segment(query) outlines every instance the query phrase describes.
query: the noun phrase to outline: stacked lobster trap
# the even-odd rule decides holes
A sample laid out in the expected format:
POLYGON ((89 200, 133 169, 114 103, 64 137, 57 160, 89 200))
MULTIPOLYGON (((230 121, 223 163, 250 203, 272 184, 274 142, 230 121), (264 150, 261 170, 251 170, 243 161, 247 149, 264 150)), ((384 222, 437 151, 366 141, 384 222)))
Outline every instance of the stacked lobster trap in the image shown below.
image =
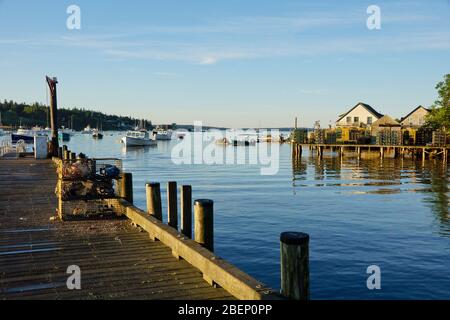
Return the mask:
POLYGON ((58 215, 63 220, 102 217, 112 216, 116 215, 114 208, 110 200, 119 199, 119 188, 122 171, 122 160, 113 158, 79 158, 77 159, 58 159, 57 164, 58 184, 57 182, 56 192, 58 199, 58 215))

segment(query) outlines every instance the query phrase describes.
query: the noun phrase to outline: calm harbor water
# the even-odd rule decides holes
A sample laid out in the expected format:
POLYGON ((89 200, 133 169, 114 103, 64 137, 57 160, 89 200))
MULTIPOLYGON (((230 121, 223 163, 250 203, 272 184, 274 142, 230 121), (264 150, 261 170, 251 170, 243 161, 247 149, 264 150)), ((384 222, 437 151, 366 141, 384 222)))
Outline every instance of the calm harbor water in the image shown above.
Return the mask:
MULTIPOLYGON (((124 169, 133 173, 135 202, 138 207, 145 208, 145 182, 154 181, 164 184, 170 180, 193 185, 193 198, 209 198, 215 201, 215 248, 217 254, 273 288, 279 288, 279 234, 284 231, 302 231, 310 234, 311 299, 450 299, 450 253, 449 170, 440 160, 430 161, 425 164, 407 159, 361 160, 354 158, 339 159, 325 154, 322 161, 305 150, 301 161, 292 163, 289 145, 280 145, 280 168, 278 174, 271 176, 260 176, 260 167, 255 165, 174 165, 171 160, 171 147, 179 141, 159 141, 157 147, 149 148, 125 149, 118 133, 107 133, 103 140, 97 141, 86 135, 76 135, 67 144, 72 151, 84 153, 91 157, 117 157, 123 159, 124 169), (378 265, 381 269, 381 290, 371 292, 366 286, 368 265, 378 265)), ((166 210, 165 189, 163 193, 163 210, 166 210)))

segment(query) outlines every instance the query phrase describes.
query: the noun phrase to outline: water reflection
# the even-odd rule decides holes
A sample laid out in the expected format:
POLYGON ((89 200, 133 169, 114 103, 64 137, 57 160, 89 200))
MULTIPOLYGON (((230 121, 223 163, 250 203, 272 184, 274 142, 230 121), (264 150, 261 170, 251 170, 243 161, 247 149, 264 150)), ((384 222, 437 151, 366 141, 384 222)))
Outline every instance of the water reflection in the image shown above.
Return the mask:
POLYGON ((440 234, 450 238, 449 190, 448 186, 449 178, 448 166, 439 160, 429 161, 424 164, 420 161, 416 161, 409 159, 381 159, 375 158, 368 160, 363 160, 355 158, 341 158, 332 154, 321 158, 317 156, 312 151, 305 156, 292 159, 293 183, 294 195, 302 188, 319 187, 351 187, 351 194, 358 195, 370 194, 377 195, 394 195, 408 192, 424 194, 422 200, 432 211, 440 228, 440 234), (311 175, 314 179, 311 182, 311 175))

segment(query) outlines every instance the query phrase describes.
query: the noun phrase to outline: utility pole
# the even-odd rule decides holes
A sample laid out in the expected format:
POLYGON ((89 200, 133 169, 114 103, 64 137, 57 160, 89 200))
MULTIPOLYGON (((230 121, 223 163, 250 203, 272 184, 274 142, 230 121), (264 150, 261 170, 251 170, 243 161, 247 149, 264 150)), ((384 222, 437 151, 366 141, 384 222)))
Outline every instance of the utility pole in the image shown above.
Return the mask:
POLYGON ((58 147, 59 147, 58 139, 57 108, 57 92, 56 85, 58 82, 56 77, 51 78, 47 76, 46 79, 50 90, 51 98, 50 105, 50 109, 51 125, 52 133, 49 151, 50 156, 57 156, 58 147))

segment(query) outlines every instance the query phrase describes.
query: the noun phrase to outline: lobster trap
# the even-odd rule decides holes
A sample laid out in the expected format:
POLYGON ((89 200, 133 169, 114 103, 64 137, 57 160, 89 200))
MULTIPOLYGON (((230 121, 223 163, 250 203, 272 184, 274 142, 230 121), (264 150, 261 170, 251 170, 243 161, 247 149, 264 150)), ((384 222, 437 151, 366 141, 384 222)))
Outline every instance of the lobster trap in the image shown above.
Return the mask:
POLYGON ((57 165, 58 181, 56 189, 56 193, 58 198, 58 214, 60 218, 64 220, 73 219, 97 218, 115 215, 115 210, 108 200, 119 198, 120 181, 122 174, 122 160, 114 158, 98 158, 90 159, 86 158, 82 159, 58 160, 57 165))

